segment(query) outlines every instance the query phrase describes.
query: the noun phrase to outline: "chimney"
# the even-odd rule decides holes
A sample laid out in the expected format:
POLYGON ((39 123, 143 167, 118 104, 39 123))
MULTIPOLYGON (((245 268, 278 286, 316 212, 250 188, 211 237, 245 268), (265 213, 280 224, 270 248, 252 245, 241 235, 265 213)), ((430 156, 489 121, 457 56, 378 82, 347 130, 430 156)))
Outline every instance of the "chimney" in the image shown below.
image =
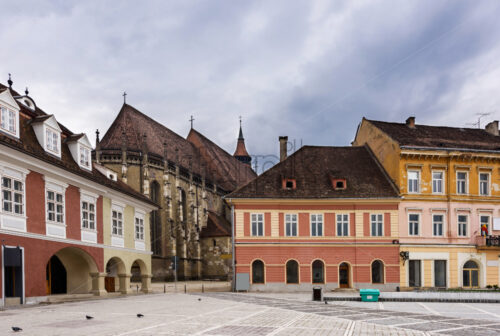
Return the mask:
POLYGON ((495 136, 499 136, 499 121, 497 120, 491 122, 486 125, 485 130, 489 133, 495 136))
POLYGON ((406 120, 406 125, 411 128, 415 128, 415 117, 412 116, 410 117, 406 120))
POLYGON ((288 137, 286 136, 279 136, 280 148, 280 162, 285 160, 287 157, 287 147, 288 137))

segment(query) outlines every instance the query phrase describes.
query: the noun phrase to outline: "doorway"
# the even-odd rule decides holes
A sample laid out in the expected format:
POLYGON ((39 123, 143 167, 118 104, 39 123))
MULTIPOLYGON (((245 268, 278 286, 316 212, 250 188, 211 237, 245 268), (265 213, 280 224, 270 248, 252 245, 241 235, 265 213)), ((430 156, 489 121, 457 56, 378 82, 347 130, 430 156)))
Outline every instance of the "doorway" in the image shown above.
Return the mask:
POLYGON ((345 263, 340 264, 339 269, 339 287, 342 288, 348 288, 350 287, 349 270, 349 266, 348 264, 344 262, 345 263))
POLYGON ((46 267, 46 289, 47 295, 60 294, 67 294, 67 273, 65 267, 57 256, 53 255, 50 259, 46 267))
POLYGON ((23 248, 19 247, 10 247, 2 246, 3 265, 4 287, 3 296, 6 300, 4 305, 15 304, 23 304, 24 298, 23 258, 23 248), (10 303, 6 302, 8 298, 10 303))
POLYGON ((471 260, 470 260, 465 263, 465 264, 463 268, 463 287, 468 288, 475 288, 479 287, 479 268, 476 262, 471 260))

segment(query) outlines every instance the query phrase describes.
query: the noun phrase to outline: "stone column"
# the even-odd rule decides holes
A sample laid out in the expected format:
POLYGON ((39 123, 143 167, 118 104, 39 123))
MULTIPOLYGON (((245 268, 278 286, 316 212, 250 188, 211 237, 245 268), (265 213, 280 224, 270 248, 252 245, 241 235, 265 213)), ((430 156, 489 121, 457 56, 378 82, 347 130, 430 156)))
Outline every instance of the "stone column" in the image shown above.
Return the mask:
POLYGON ((107 292, 105 288, 105 281, 106 273, 95 272, 91 272, 93 273, 90 273, 92 280, 92 294, 96 295, 97 296, 102 296, 107 295, 107 292))
POLYGON ((128 294, 132 293, 132 291, 130 287, 130 282, 131 274, 118 274, 119 280, 119 291, 123 294, 128 294))
POLYGON ((147 275, 141 275, 141 291, 144 293, 150 293, 152 292, 151 283, 151 277, 153 277, 149 274, 145 274, 147 275))

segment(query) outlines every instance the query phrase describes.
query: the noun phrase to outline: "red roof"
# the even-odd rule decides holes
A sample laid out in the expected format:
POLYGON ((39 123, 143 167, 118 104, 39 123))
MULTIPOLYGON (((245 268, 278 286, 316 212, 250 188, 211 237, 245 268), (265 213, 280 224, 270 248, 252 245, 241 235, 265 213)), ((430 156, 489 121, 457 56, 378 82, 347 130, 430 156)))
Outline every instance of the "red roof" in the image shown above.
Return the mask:
MULTIPOLYGON (((65 127, 59 123, 62 132, 61 151, 61 159, 47 153, 42 147, 38 141, 32 126, 32 120, 41 121, 47 119, 48 115, 38 107, 34 110, 28 108, 19 102, 20 112, 19 122, 20 126, 20 139, 17 139, 0 132, 0 144, 14 149, 18 151, 53 165, 92 181, 133 197, 139 200, 150 204, 154 204, 146 197, 121 181, 113 181, 106 177, 93 167, 92 171, 84 170, 75 162, 67 145, 65 139, 73 139, 83 136, 80 134, 74 134, 65 127)), ((10 89, 13 96, 20 96, 16 91, 10 89)), ((0 90, 2 91, 8 88, 0 84, 0 90)))
POLYGON ((197 131, 192 130, 186 139, 129 105, 124 104, 116 118, 100 142, 100 147, 103 152, 107 150, 119 150, 122 146, 123 132, 125 133, 127 144, 127 150, 141 151, 145 144, 148 152, 163 158, 166 149, 166 158, 177 165, 186 168, 190 168, 193 173, 201 176, 205 176, 214 182, 225 191, 231 191, 250 180, 256 176, 254 172, 197 131))

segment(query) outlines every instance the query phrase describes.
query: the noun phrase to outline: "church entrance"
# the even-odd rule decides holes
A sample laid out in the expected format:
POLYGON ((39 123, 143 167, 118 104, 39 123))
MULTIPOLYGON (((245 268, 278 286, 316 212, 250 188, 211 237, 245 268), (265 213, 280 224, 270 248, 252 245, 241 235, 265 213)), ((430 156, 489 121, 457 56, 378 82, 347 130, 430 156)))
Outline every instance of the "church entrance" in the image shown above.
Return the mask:
POLYGON ((64 266, 58 257, 54 255, 50 259, 46 267, 46 289, 47 295, 58 294, 67 294, 67 275, 66 270, 64 266))

